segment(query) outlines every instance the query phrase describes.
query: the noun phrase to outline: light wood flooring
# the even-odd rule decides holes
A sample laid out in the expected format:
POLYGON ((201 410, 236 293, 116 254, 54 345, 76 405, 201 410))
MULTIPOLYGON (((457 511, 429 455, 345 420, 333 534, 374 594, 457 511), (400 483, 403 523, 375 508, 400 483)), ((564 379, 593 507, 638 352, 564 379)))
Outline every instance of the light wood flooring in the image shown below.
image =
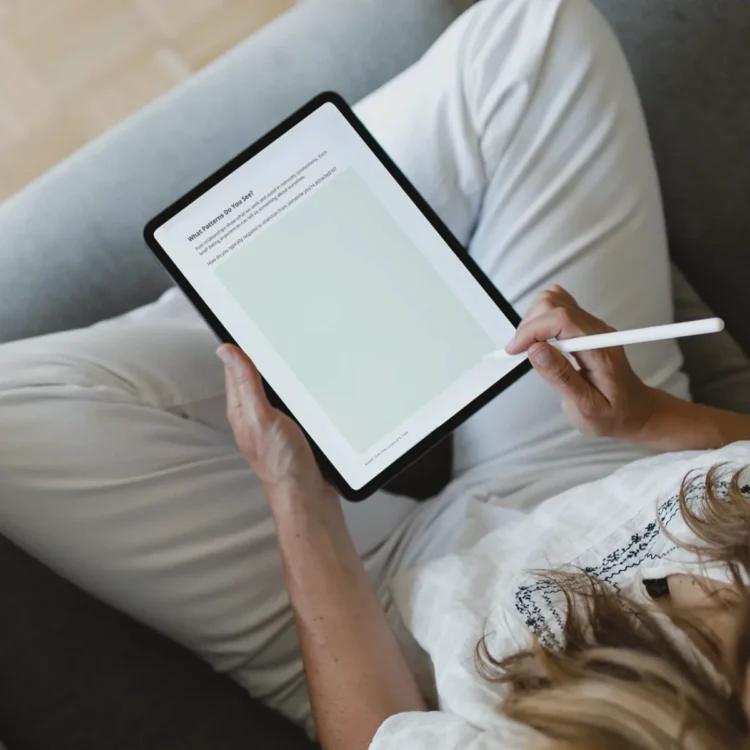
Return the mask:
POLYGON ((0 0, 0 202, 66 155, 183 80, 293 4, 295 0, 0 0))

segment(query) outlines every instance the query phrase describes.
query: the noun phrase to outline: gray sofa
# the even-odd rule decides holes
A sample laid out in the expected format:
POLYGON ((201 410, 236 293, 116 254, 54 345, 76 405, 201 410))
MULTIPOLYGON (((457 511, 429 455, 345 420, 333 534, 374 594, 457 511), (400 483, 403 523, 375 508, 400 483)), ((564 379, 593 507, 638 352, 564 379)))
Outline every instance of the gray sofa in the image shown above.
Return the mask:
MULTIPOLYGON (((91 145, 0 206, 0 341, 88 324, 154 299, 169 283, 142 244, 141 229, 146 220, 319 90, 336 89, 353 103, 413 61, 471 0, 306 0, 187 83, 91 145)), ((731 334, 686 344, 685 352, 696 399, 750 412, 750 376, 745 351, 750 351, 750 31, 750 3, 731 0, 597 0, 616 29, 631 60, 644 99, 664 189, 673 256, 701 297, 676 273, 678 313, 682 318, 706 314, 703 298, 728 321, 731 334)), ((286 749, 311 747, 301 733, 180 648, 85 595, 34 560, 32 550, 22 551, 0 536, 0 739, 12 750, 152 750, 237 750, 257 747, 286 749)), ((413 494, 429 495, 437 473, 429 469, 416 479, 413 494)), ((436 467, 446 467, 446 448, 436 467)))

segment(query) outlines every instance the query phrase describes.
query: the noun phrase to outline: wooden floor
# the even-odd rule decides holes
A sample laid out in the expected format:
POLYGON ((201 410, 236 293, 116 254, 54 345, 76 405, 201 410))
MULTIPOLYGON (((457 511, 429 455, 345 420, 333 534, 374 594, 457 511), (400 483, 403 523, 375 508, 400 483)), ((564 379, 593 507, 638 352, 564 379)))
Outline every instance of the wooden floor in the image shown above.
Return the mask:
POLYGON ((0 201, 49 168, 54 163, 182 80, 293 4, 295 0, 0 0, 0 201))

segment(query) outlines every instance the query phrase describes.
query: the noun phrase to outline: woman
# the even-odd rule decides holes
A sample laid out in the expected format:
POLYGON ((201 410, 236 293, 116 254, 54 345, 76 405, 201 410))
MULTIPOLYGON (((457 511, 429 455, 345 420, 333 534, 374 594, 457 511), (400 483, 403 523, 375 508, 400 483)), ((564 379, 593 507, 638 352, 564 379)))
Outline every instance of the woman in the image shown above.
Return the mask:
POLYGON ((410 663, 421 667, 418 653, 405 657, 350 538, 337 497, 321 476, 299 427, 267 403, 258 372, 238 348, 224 345, 218 351, 226 366, 228 415, 240 448, 263 485, 276 526, 319 738, 325 748, 552 748, 741 748, 747 744, 750 691, 746 690, 750 632, 750 509, 750 442, 730 444, 750 437, 750 417, 695 405, 646 386, 633 372, 621 348, 576 354, 577 368, 544 341, 613 330, 581 309, 564 289, 553 287, 541 295, 507 349, 512 353, 527 351, 536 370, 562 397, 564 411, 581 430, 678 453, 637 462, 603 480, 551 499, 527 516, 482 519, 483 498, 464 499, 463 516, 481 519, 477 541, 454 541, 453 551, 395 580, 399 609, 432 663, 442 713, 432 713, 410 663), (544 576, 529 571, 544 565, 565 567, 544 576))
MULTIPOLYGON (((152 305, 96 327, 0 346, 0 424, 13 439, 0 442, 0 530, 77 584, 187 646, 291 719, 313 730, 313 711, 322 740, 329 747, 365 748, 385 721, 375 744, 418 747, 420 734, 437 747, 482 747, 475 731, 499 721, 500 688, 481 678, 474 663, 475 647, 486 631, 488 654, 500 659, 510 650, 493 641, 493 611, 520 612, 511 631, 519 650, 528 647, 533 631, 560 641, 553 586, 522 571, 571 563, 600 572, 612 549, 606 538, 584 559, 580 532, 601 517, 626 557, 633 554, 627 524, 637 516, 647 540, 662 539, 654 520, 657 500, 674 494, 691 466, 705 468, 743 453, 740 445, 721 455, 675 459, 676 465, 640 464, 603 480, 634 461, 672 449, 717 447, 745 435, 739 418, 715 415, 670 399, 689 395, 674 341, 633 348, 628 353, 637 381, 618 354, 599 355, 620 369, 587 382, 560 369, 568 398, 606 438, 583 434, 568 423, 555 392, 536 375, 528 374, 455 432, 452 482, 425 505, 382 491, 361 505, 334 502, 295 432, 260 401, 248 363, 240 360, 239 380, 230 379, 235 427, 257 473, 250 472, 226 423, 224 378, 214 355, 216 340, 182 297, 173 290, 152 305), (409 709, 421 711, 435 673, 444 713, 410 718, 409 709), (507 527, 510 538, 496 544, 509 562, 499 567, 482 551, 507 527), (340 637, 347 664, 334 670, 315 656, 341 657, 327 646, 340 637), (261 409, 263 431, 234 412, 261 409), (527 522, 525 514, 559 494, 556 502, 527 522), (332 616, 349 618, 344 629, 328 631, 332 616), (280 542, 295 610, 285 592, 280 542), (432 565, 412 579, 403 571, 426 564, 432 565), (435 609, 426 619, 418 615, 425 600, 435 609), (668 394, 655 398, 639 382, 668 394), (480 576, 464 560, 485 565, 480 576)), ((640 105, 623 56, 609 29, 586 0, 483 0, 470 8, 417 64, 358 105, 358 114, 511 303, 528 318, 534 300, 553 279, 568 288, 582 306, 623 330, 671 321, 669 264, 658 185, 640 105)), ((559 290, 541 304, 575 310, 575 326, 595 325, 559 290)), ((553 379, 556 362, 547 370, 536 356, 538 371, 553 379)), ((656 554, 647 546, 638 567, 656 554)), ((658 574, 676 581, 672 567, 658 574)))

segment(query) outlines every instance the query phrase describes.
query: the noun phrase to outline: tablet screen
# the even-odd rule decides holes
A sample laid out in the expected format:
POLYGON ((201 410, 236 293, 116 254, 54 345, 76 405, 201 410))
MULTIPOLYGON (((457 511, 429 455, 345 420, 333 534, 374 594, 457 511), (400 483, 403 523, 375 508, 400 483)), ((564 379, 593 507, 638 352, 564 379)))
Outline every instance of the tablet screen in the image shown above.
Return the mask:
POLYGON ((486 356, 508 343, 515 327, 338 108, 327 101, 155 230, 154 238, 237 343, 251 355, 259 370, 352 489, 359 489, 502 378, 514 365, 486 356))

